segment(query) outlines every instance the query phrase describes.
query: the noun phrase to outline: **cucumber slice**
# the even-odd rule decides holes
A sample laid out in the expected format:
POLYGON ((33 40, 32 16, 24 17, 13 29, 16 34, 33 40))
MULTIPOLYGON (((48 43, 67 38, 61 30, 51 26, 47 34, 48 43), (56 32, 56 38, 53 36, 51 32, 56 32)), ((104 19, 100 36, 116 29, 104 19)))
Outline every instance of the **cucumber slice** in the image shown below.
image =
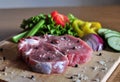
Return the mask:
POLYGON ((120 37, 114 36, 113 37, 109 37, 107 40, 108 45, 113 49, 117 51, 120 51, 120 37))
POLYGON ((116 33, 120 34, 120 32, 119 32, 105 28, 102 28, 98 30, 98 34, 99 34, 103 36, 108 33, 116 33))
POLYGON ((120 34, 120 32, 115 31, 111 30, 107 30, 109 31, 105 31, 104 34, 109 33, 115 33, 120 34))
POLYGON ((103 36, 107 33, 112 32, 114 31, 106 28, 102 28, 98 30, 98 34, 101 34, 99 35, 103 36))
POLYGON ((116 36, 120 37, 120 33, 116 32, 109 32, 104 35, 105 39, 110 38, 108 37, 116 36))
POLYGON ((105 28, 102 28, 98 30, 98 34, 103 35, 105 31, 109 30, 105 28))
POLYGON ((106 30, 103 34, 105 34, 111 32, 112 32, 112 30, 108 30, 110 29, 106 30))

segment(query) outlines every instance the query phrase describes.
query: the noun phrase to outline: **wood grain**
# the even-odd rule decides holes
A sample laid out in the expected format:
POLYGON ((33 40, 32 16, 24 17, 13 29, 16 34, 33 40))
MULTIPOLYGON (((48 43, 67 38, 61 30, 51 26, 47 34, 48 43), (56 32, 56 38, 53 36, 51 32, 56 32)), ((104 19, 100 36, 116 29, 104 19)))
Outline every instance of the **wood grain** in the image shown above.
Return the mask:
MULTIPOLYGON (((32 17, 30 16, 38 15, 40 13, 49 13, 54 10, 57 10, 62 13, 68 15, 66 14, 70 13, 74 14, 77 17, 84 20, 91 21, 97 21, 101 22, 102 26, 105 27, 119 31, 120 31, 120 6, 108 6, 98 7, 94 6, 96 7, 59 7, 43 8, 37 8, 21 9, 0 9, 0 19, 1 17, 0 24, 0 40, 6 39, 6 38, 16 34, 22 30, 19 28, 21 21, 25 18, 32 17)), ((120 82, 120 64, 108 80, 107 82, 120 82)), ((46 79, 49 78, 49 80, 55 77, 46 77, 46 79)), ((12 59, 12 55, 10 55, 10 59, 12 59)), ((23 74, 19 72, 20 71, 18 70, 17 69, 18 73, 23 74)), ((26 68, 26 66, 25 68, 23 63, 23 66, 25 70, 26 68)), ((19 65, 14 65, 14 67, 18 66, 19 65)), ((37 76, 38 79, 40 76, 37 76)), ((42 77, 45 77, 43 76, 45 75, 41 76, 42 77)), ((17 80, 16 78, 14 81, 17 80)), ((120 53, 117 54, 120 55, 120 53)), ((14 55, 13 59, 15 57, 14 55)), ((21 66, 18 67, 21 68, 21 66)), ((32 74, 34 74, 33 71, 32 74)), ((11 53, 13 53, 12 51, 11 53)), ((18 63, 20 63, 19 61, 18 63)), ((8 62, 7 64, 9 64, 8 62)), ((2 67, 1 65, 0 67, 2 67)))
POLYGON ((120 82, 120 64, 119 64, 115 71, 113 73, 109 78, 107 82, 120 82))

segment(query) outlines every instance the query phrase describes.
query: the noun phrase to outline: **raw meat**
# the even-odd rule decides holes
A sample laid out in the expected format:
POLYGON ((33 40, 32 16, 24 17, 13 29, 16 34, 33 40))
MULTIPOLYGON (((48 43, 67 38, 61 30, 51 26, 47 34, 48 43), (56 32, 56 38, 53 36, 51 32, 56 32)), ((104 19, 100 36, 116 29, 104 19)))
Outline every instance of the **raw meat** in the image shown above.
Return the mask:
POLYGON ((23 59, 34 71, 48 74, 55 73, 63 73, 69 64, 69 66, 75 66, 77 64, 81 64, 89 61, 92 55, 92 49, 88 46, 86 42, 85 42, 79 38, 74 37, 69 35, 58 36, 50 35, 45 35, 42 37, 30 37, 23 39, 21 39, 18 45, 18 50, 23 59))
POLYGON ((50 43, 55 46, 59 48, 59 49, 63 54, 67 55, 69 62, 69 66, 75 66, 77 64, 81 64, 86 62, 89 61, 92 55, 93 50, 88 46, 88 44, 79 38, 74 37, 69 35, 59 36, 60 37, 56 36, 46 35, 45 37, 49 43, 50 43))
POLYGON ((18 47, 20 54, 25 62, 33 69, 31 70, 38 72, 47 74, 56 73, 63 73, 65 70, 68 64, 68 61, 67 56, 63 55, 64 54, 60 52, 57 48, 52 45, 49 45, 51 44, 45 42, 45 39, 36 37, 32 37, 30 38, 22 39, 19 44, 18 47))

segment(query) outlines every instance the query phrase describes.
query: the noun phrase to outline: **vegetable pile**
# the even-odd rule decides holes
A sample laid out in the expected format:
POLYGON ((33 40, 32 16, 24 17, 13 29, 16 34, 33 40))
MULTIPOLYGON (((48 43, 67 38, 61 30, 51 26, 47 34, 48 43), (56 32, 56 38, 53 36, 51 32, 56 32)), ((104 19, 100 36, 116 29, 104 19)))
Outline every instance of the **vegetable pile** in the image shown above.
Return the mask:
POLYGON ((98 22, 94 21, 90 22, 91 21, 85 21, 81 20, 73 15, 72 14, 68 14, 68 16, 67 16, 56 11, 54 11, 49 14, 40 14, 36 16, 31 17, 27 19, 24 19, 20 27, 20 28, 24 29, 22 30, 24 31, 19 34, 12 37, 12 41, 16 43, 22 38, 32 36, 38 36, 47 34, 59 36, 67 34, 70 35, 80 38, 87 42, 92 48, 95 51, 102 50, 104 46, 104 43, 107 42, 109 46, 113 49, 117 51, 120 51, 120 32, 114 31, 113 31, 109 29, 102 28, 101 24, 98 22), (105 41, 104 39, 105 37, 105 41))
POLYGON ((77 33, 73 30, 72 25, 71 26, 72 21, 69 21, 68 17, 64 15, 60 14, 56 11, 51 12, 53 13, 47 15, 43 14, 38 15, 33 17, 31 17, 25 20, 25 18, 23 21, 20 27, 21 28, 23 29, 23 32, 13 37, 12 40, 17 43, 21 38, 31 36, 37 35, 36 36, 47 34, 56 35, 60 36, 61 35, 67 34, 75 36, 77 36, 77 33))

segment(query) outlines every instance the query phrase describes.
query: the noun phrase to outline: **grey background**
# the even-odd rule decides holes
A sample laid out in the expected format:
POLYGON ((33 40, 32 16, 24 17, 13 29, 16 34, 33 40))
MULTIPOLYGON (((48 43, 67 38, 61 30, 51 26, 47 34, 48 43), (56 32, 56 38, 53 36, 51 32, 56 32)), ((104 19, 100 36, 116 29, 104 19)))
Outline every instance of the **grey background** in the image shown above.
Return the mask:
POLYGON ((120 4, 120 0, 0 0, 0 8, 26 8, 41 7, 47 7, 62 6, 89 6, 93 5, 98 6, 103 5, 101 6, 106 5, 111 5, 118 4, 116 5, 120 4))

